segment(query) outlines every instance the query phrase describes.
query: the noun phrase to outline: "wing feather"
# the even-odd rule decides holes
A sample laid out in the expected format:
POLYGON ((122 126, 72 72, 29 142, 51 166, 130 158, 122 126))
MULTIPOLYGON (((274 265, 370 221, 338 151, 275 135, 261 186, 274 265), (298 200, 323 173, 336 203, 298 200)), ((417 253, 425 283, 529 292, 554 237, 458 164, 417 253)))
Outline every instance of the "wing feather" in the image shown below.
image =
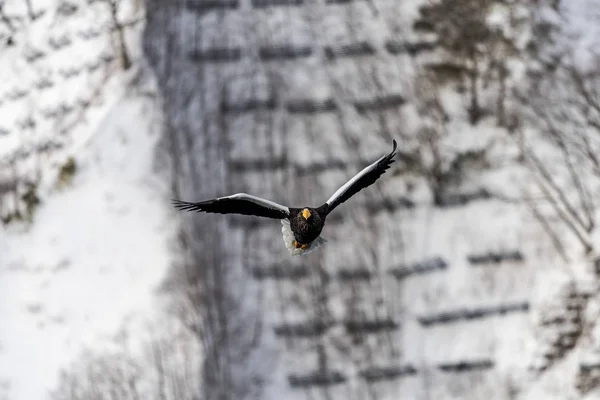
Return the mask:
POLYGON ((173 203, 176 208, 183 211, 191 211, 226 214, 234 214, 251 215, 276 219, 283 219, 289 217, 289 208, 280 204, 255 196, 244 193, 239 193, 231 195, 194 203, 177 200, 173 200, 173 203))
POLYGON ((393 139, 393 150, 388 154, 383 156, 373 163, 366 167, 341 187, 327 200, 326 204, 328 205, 327 210, 328 214, 339 205, 346 201, 361 190, 373 184, 390 166, 395 160, 393 158, 395 154, 397 146, 397 142, 393 139))

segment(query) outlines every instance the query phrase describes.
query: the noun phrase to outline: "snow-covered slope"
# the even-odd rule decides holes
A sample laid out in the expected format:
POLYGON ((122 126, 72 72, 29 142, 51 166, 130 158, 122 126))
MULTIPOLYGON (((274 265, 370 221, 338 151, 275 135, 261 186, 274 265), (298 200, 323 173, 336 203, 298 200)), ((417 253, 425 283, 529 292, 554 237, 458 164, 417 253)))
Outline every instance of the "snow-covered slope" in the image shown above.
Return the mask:
MULTIPOLYGON (((0 216, 13 215, 12 223, 0 227, 0 399, 42 399, 53 387, 55 399, 91 398, 198 399, 270 399, 535 399, 598 398, 599 378, 597 271, 592 271, 599 233, 593 225, 582 237, 593 241, 588 255, 552 205, 545 201, 527 163, 532 153, 542 158, 555 181, 570 196, 577 193, 556 143, 548 139, 538 114, 522 119, 524 105, 513 95, 567 54, 586 77, 593 76, 598 56, 596 0, 526 4, 497 1, 484 13, 474 9, 424 7, 412 0, 344 1, 239 0, 177 2, 150 0, 143 49, 157 80, 156 85, 140 59, 141 2, 121 0, 117 17, 124 25, 133 68, 123 73, 112 17, 105 1, 33 0, 29 3, 12 0, 1 10, 12 23, 0 23, 0 72, 14 78, 0 88, 0 185, 0 216), (392 137, 401 142, 397 164, 372 188, 359 194, 332 215, 323 233, 329 243, 308 257, 290 259, 281 242, 279 222, 186 213, 177 227, 166 199, 170 196, 193 200, 242 190, 296 206, 321 202, 360 167, 388 150, 392 137), (169 189, 153 167, 158 143, 165 145, 174 179, 169 189), (25 200, 16 201, 9 183, 16 177, 18 198, 32 189, 42 202, 28 213, 25 200), (155 296, 155 288, 167 275, 168 304, 155 296), (475 14, 472 31, 451 25, 475 14), (180 245, 176 254, 168 245, 177 234, 180 245), (63 173, 72 156, 76 174, 63 173), (475 40, 474 50, 453 37, 475 40), (480 19, 494 30, 481 29, 480 19)), ((591 198, 598 198, 597 181, 589 181, 591 198)), ((590 114, 566 113, 585 123, 590 114)))
POLYGON ((474 1, 326 1, 322 2, 271 0, 188 2, 178 7, 156 0, 149 2, 145 49, 165 99, 178 186, 185 198, 204 198, 230 191, 246 191, 296 205, 317 204, 362 166, 386 150, 392 137, 397 138, 404 153, 381 183, 358 195, 331 216, 323 234, 329 241, 323 250, 300 260, 289 260, 273 236, 271 224, 218 216, 191 216, 184 219, 191 265, 212 265, 199 274, 198 290, 208 311, 200 314, 207 329, 228 337, 248 326, 261 326, 260 337, 241 352, 238 341, 206 340, 207 365, 214 369, 203 392, 207 399, 220 398, 225 393, 237 399, 254 398, 257 389, 261 398, 325 398, 420 399, 479 398, 500 399, 593 396, 596 368, 581 361, 594 352, 583 346, 596 322, 583 317, 594 308, 595 279, 591 260, 550 202, 545 201, 530 171, 532 149, 546 164, 559 185, 567 183, 559 147, 549 139, 539 114, 528 120, 515 92, 533 85, 536 74, 551 73, 552 63, 539 61, 545 41, 555 49, 591 48, 589 38, 574 38, 573 31, 593 32, 580 17, 591 9, 589 3, 474 1), (268 354, 275 373, 264 372, 256 354, 268 354), (558 239, 549 234, 545 222, 557 230, 558 239), (586 391, 575 382, 587 375, 586 391), (555 24, 561 40, 551 43, 555 24), (221 309, 220 320, 210 313, 221 309))
POLYGON ((0 340, 4 348, 0 354, 0 375, 11 382, 11 397, 24 399, 42 398, 43 391, 55 383, 57 370, 81 351, 83 346, 92 346, 99 341, 110 339, 120 328, 124 318, 139 318, 143 315, 152 315, 155 309, 152 290, 160 281, 169 265, 167 242, 174 229, 164 205, 165 194, 164 187, 152 174, 153 153, 159 132, 154 116, 158 115, 154 98, 131 95, 116 100, 86 147, 76 153, 78 170, 70 187, 43 197, 31 226, 18 224, 4 228, 0 246, 2 256, 0 318, 2 325, 0 340))
MULTIPOLYGON (((16 0, 4 3, 3 11, 14 24, 12 31, 3 25, 0 66, 3 83, 0 89, 0 179, 18 181, 18 198, 23 194, 25 180, 34 182, 40 203, 31 215, 31 222, 15 220, 0 227, 0 398, 15 400, 44 399, 57 383, 60 370, 66 368, 80 356, 82 351, 110 347, 119 331, 134 336, 147 332, 147 324, 161 314, 161 305, 155 298, 155 290, 171 264, 168 244, 175 231, 170 212, 165 205, 169 190, 155 167, 157 146, 162 130, 161 110, 153 79, 139 60, 139 39, 141 24, 133 24, 128 33, 128 44, 134 64, 127 72, 122 70, 111 42, 108 6, 102 3, 89 4, 82 1, 31 1, 36 18, 30 20, 25 1, 16 0), (71 156, 75 170, 62 177, 60 171, 71 156)), ((23 202, 14 203, 14 192, 0 193, 2 218, 18 209, 26 215, 23 202)), ((120 18, 134 20, 140 16, 134 2, 123 2, 120 18)))

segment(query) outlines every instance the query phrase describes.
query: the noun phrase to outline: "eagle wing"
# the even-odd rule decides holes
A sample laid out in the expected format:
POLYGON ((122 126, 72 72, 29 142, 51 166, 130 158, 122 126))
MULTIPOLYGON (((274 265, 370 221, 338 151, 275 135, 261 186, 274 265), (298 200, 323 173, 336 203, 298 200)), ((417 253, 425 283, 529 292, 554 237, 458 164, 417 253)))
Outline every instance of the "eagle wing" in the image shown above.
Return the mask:
POLYGON ((177 200, 173 200, 174 205, 178 210, 226 214, 234 214, 251 215, 276 219, 283 219, 289 217, 289 208, 274 202, 244 193, 238 193, 231 195, 194 203, 177 200))
POLYGON ((395 140, 393 140, 393 150, 388 154, 383 156, 373 163, 365 168, 357 174, 345 184, 336 191, 327 201, 327 212, 328 214, 339 205, 347 200, 361 190, 373 184, 390 166, 395 160, 393 158, 395 155, 397 144, 395 140))

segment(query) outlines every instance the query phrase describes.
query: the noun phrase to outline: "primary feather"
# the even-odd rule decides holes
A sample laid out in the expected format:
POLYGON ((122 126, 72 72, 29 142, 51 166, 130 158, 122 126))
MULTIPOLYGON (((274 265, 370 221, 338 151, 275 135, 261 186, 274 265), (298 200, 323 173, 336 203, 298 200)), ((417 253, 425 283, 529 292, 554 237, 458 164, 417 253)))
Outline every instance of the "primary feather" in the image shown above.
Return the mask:
POLYGON ((388 154, 383 156, 373 163, 362 170, 340 188, 327 200, 328 212, 329 213, 339 205, 346 201, 361 190, 373 184, 390 166, 395 161, 393 158, 395 155, 397 144, 395 140, 393 140, 393 150, 388 154))
POLYGON ((226 214, 234 214, 251 215, 276 219, 283 219, 288 217, 289 213, 289 208, 280 204, 255 196, 244 193, 238 193, 232 195, 195 203, 177 200, 173 200, 173 204, 180 210, 226 214))

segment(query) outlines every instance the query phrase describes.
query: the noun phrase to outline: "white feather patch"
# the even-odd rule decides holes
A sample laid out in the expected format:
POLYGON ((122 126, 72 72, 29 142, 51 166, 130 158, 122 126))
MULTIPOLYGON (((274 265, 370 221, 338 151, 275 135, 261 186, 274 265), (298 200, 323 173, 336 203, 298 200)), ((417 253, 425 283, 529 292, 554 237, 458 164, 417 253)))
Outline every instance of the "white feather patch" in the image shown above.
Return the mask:
POLYGON ((295 256, 300 255, 305 255, 315 250, 325 244, 327 240, 319 236, 314 240, 310 243, 306 249, 296 248, 294 245, 295 238, 290 226, 290 222, 286 219, 281 219, 282 227, 283 239, 286 247, 289 251, 291 255, 295 256))

